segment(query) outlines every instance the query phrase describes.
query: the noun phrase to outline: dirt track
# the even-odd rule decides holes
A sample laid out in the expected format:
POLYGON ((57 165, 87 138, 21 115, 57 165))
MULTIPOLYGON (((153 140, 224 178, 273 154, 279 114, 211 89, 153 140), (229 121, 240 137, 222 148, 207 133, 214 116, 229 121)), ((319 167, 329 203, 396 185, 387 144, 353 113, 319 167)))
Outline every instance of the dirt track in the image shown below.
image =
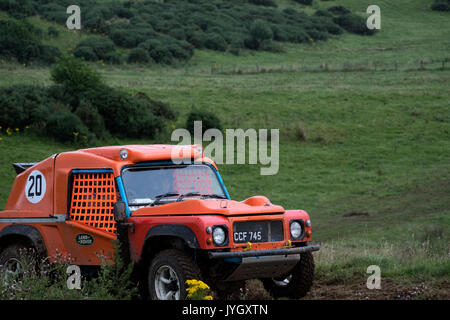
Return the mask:
MULTIPOLYGON (((424 300, 428 299, 435 300, 450 300, 450 281, 446 280, 440 283, 428 283, 420 282, 413 284, 408 284, 384 278, 381 282, 381 289, 368 290, 366 286, 366 279, 356 278, 348 280, 344 283, 333 283, 322 278, 316 278, 313 286, 311 290, 303 300, 406 300, 419 299, 424 300)), ((272 299, 259 280, 249 280, 246 284, 246 290, 248 294, 244 299, 253 300, 263 300, 272 299)))
POLYGON ((446 280, 439 284, 435 283, 434 284, 421 282, 414 284, 407 284, 396 282, 390 279, 382 279, 381 285, 381 289, 375 289, 371 290, 367 289, 365 279, 355 278, 354 281, 349 281, 345 284, 339 283, 328 283, 323 279, 315 279, 314 285, 309 294, 303 299, 312 300, 322 299, 369 300, 399 300, 422 299, 450 299, 450 281, 446 280))

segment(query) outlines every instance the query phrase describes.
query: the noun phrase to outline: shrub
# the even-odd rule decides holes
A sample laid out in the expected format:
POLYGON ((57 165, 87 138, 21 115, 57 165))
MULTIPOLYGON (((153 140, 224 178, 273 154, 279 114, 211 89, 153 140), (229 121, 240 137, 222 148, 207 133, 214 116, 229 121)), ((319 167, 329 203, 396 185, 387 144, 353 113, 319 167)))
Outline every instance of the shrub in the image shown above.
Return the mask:
POLYGON ((203 130, 202 134, 209 129, 215 129, 222 130, 222 125, 220 120, 214 113, 207 111, 194 108, 188 115, 186 122, 186 129, 192 134, 194 134, 194 121, 202 121, 202 130, 203 130))
POLYGON ((362 35, 372 35, 375 33, 375 29, 371 30, 372 29, 367 28, 366 19, 358 15, 354 14, 344 14, 334 19, 335 22, 343 28, 348 31, 354 33, 362 35))
POLYGON ((247 0, 247 2, 252 3, 250 4, 265 6, 273 7, 277 7, 277 4, 272 0, 247 0))
POLYGON ((49 110, 49 105, 53 103, 52 99, 48 97, 44 88, 31 85, 15 85, 10 87, 0 89, 0 125, 4 128, 8 127, 21 129, 29 125, 42 126, 45 122, 50 113, 49 110))
POLYGON ((225 40, 220 34, 212 33, 208 33, 207 35, 206 33, 204 44, 205 48, 218 51, 225 51, 227 48, 227 44, 225 40))
POLYGON ((273 36, 273 33, 271 28, 263 20, 258 19, 252 22, 249 30, 251 38, 256 45, 258 49, 264 41, 268 41, 272 40, 273 36))
POLYGON ((47 64, 51 64, 55 63, 57 59, 61 57, 61 53, 58 48, 46 45, 40 45, 39 48, 39 60, 47 64))
POLYGON ((51 37, 57 38, 59 35, 59 31, 53 26, 49 26, 47 29, 47 34, 50 38, 51 37))
POLYGON ((102 117, 99 113, 97 107, 93 106, 91 102, 82 98, 79 105, 75 110, 75 114, 84 124, 90 131, 96 135, 96 137, 101 138, 106 135, 106 131, 104 122, 102 117))
POLYGON ((86 61, 96 61, 98 60, 97 55, 96 55, 91 47, 83 46, 77 46, 72 52, 75 57, 81 58, 85 60, 86 61))
POLYGON ((104 60, 109 63, 114 64, 121 64, 123 61, 123 59, 121 55, 117 52, 111 52, 107 54, 106 53, 104 60))
POLYGON ((123 91, 104 86, 92 91, 87 92, 85 96, 98 111, 104 120, 105 126, 110 133, 120 137, 139 138, 151 138, 158 132, 163 125, 163 119, 154 115, 148 104, 138 99, 123 91))
POLYGON ((334 6, 329 8, 328 7, 328 11, 332 13, 333 14, 338 15, 342 15, 351 14, 351 11, 346 8, 342 6, 334 6))
POLYGON ((307 32, 310 37, 316 41, 319 40, 327 40, 328 38, 328 34, 325 32, 320 31, 316 30, 311 30, 307 32))
POLYGON ((90 68, 88 64, 72 55, 68 55, 58 60, 56 65, 51 70, 51 78, 56 84, 60 84, 68 91, 74 94, 77 94, 89 90, 99 88, 102 84, 102 80, 99 73, 90 68))
POLYGON ((127 60, 128 60, 129 63, 146 63, 150 62, 150 57, 146 50, 145 50, 141 48, 136 48, 131 50, 127 60))
POLYGON ((163 45, 161 45, 151 50, 150 53, 151 58, 157 63, 166 64, 170 65, 173 61, 173 57, 169 49, 163 45))
POLYGON ((155 100, 151 99, 148 95, 142 92, 138 92, 137 94, 136 92, 135 98, 145 102, 146 104, 146 108, 150 109, 154 115, 161 117, 165 119, 175 121, 177 118, 177 113, 167 104, 160 101, 155 100))
POLYGON ((90 37, 80 42, 77 46, 78 47, 82 47, 91 48, 92 52, 95 54, 96 58, 95 60, 104 60, 107 54, 111 53, 115 51, 115 47, 113 42, 110 39, 101 37, 90 37))
POLYGON ((145 41, 140 43, 138 46, 138 47, 150 52, 152 50, 162 45, 161 41, 160 41, 156 39, 149 39, 145 41))
POLYGON ((8 56, 16 57, 20 63, 27 63, 31 60, 39 56, 39 46, 40 44, 39 31, 25 20, 20 20, 9 19, 5 20, 0 20, 0 54, 8 56))
POLYGON ((56 140, 62 142, 66 142, 87 141, 92 139, 92 135, 87 128, 83 123, 79 117, 71 112, 67 109, 63 109, 56 112, 52 112, 47 121, 46 130, 47 135, 54 138, 56 140))
POLYGON ((434 1, 431 7, 433 9, 431 10, 442 11, 450 11, 450 0, 434 0, 434 1))
POLYGON ((133 48, 137 46, 139 42, 138 41, 137 37, 130 33, 126 30, 122 29, 115 29, 109 33, 109 35, 113 42, 117 45, 126 48, 133 48))
POLYGON ((306 5, 312 5, 313 1, 314 0, 294 0, 295 2, 306 5))

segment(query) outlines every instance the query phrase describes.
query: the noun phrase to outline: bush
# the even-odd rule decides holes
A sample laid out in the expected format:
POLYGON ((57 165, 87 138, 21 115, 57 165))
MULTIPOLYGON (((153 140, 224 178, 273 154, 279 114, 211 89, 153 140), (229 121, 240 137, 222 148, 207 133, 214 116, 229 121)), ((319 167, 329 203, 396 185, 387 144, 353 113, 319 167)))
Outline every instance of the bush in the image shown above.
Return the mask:
POLYGON ((342 6, 335 6, 328 8, 328 11, 333 14, 338 15, 342 15, 351 14, 351 11, 346 8, 342 6))
POLYGON ((40 31, 24 20, 6 19, 8 20, 0 20, 0 54, 7 56, 14 57, 21 63, 27 63, 31 60, 39 57, 40 36, 39 38, 40 31))
POLYGON ((81 58, 85 60, 86 61, 96 61, 98 60, 97 55, 96 55, 91 47, 83 46, 77 46, 72 52, 75 57, 81 58))
POLYGON ((123 61, 123 59, 121 55, 117 52, 111 52, 107 54, 106 53, 104 60, 107 62, 111 64, 121 64, 123 61))
POLYGON ((277 4, 272 0, 247 0, 247 2, 252 3, 250 4, 265 6, 273 7, 277 7, 277 4))
POLYGON ((336 23, 343 28, 348 31, 356 34, 365 35, 373 35, 376 31, 371 29, 367 28, 366 19, 358 15, 354 14, 344 14, 334 19, 335 23, 336 23))
POLYGON ((47 34, 50 38, 51 37, 57 38, 59 35, 59 31, 53 26, 49 26, 47 29, 47 34))
POLYGON ((306 5, 312 5, 313 1, 314 0, 294 0, 295 2, 306 5))
POLYGON ((56 65, 51 70, 51 78, 56 84, 60 84, 68 91, 74 94, 78 94, 90 90, 94 90, 102 85, 102 80, 99 73, 90 68, 88 64, 72 55, 66 56, 58 60, 56 65))
POLYGON ((93 91, 89 91, 85 96, 98 111, 104 120, 105 126, 110 133, 120 137, 137 138, 151 138, 163 127, 163 119, 153 114, 149 105, 123 91, 104 86, 93 91))
POLYGON ((62 110, 57 110, 56 112, 52 112, 47 121, 46 130, 47 136, 49 136, 60 142, 75 142, 79 141, 86 142, 92 139, 92 135, 87 128, 83 123, 79 117, 71 112, 67 108, 62 110))
POLYGON ((61 57, 61 53, 58 48, 46 45, 40 45, 39 48, 39 60, 47 64, 51 64, 55 63, 57 59, 61 57))
POLYGON ((207 35, 206 33, 204 44, 205 48, 218 51, 226 51, 227 47, 227 44, 225 40, 220 34, 212 33, 208 33, 207 35))
POLYGON ((107 54, 111 53, 115 51, 115 45, 110 39, 101 37, 90 37, 80 42, 76 47, 80 47, 91 48, 92 52, 95 54, 96 58, 95 60, 104 60, 107 54))
POLYGON ((252 41, 256 44, 256 49, 260 49, 259 48, 264 41, 269 41, 273 39, 273 33, 271 28, 263 20, 258 19, 252 22, 249 30, 252 41))
POLYGON ((36 127, 44 125, 50 113, 49 106, 54 103, 53 99, 49 98, 44 88, 31 85, 15 85, 10 87, 0 89, 0 126, 4 128, 17 128, 22 129, 27 126, 32 125, 36 127))
POLYGON ((194 134, 194 121, 202 121, 202 130, 203 130, 202 134, 209 129, 217 129, 222 131, 222 125, 220 120, 214 113, 203 110, 201 110, 194 108, 188 115, 186 122, 186 129, 192 134, 194 134))
POLYGON ((75 110, 75 114, 91 132, 95 134, 97 138, 101 138, 106 135, 106 131, 104 122, 102 117, 99 113, 97 107, 93 106, 91 102, 82 98, 79 105, 75 110))
POLYGON ((450 11, 450 0, 435 0, 431 7, 433 9, 431 10, 440 11, 450 11))
POLYGON ((129 55, 128 58, 128 62, 131 63, 149 63, 150 61, 150 57, 146 50, 145 50, 141 48, 136 48, 131 50, 129 55))
POLYGON ((167 104, 160 101, 157 101, 152 99, 146 94, 142 92, 138 92, 137 94, 136 92, 135 98, 145 102, 146 104, 146 108, 150 109, 154 115, 161 117, 165 119, 175 121, 177 118, 177 113, 167 104))

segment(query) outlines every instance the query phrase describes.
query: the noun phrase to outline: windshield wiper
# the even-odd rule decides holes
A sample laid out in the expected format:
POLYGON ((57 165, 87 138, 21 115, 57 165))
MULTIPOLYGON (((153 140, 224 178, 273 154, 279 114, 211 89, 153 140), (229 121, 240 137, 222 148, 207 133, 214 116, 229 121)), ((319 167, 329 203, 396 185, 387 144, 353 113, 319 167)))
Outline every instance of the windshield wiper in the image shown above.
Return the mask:
POLYGON ((206 194, 202 195, 202 198, 214 198, 227 199, 227 197, 223 195, 215 194, 206 194))
POLYGON ((158 205, 163 198, 170 197, 180 196, 180 194, 179 193, 169 192, 167 193, 161 194, 156 196, 155 199, 155 200, 152 204, 152 206, 158 205))
POLYGON ((197 196, 201 196, 201 194, 197 192, 192 192, 184 194, 179 197, 178 197, 177 201, 181 201, 185 198, 183 197, 197 196))
POLYGON ((190 197, 197 196, 203 198, 201 199, 209 198, 213 198, 228 199, 225 196, 217 194, 202 194, 198 192, 191 192, 182 195, 179 197, 178 197, 177 201, 181 201, 186 197, 190 197))

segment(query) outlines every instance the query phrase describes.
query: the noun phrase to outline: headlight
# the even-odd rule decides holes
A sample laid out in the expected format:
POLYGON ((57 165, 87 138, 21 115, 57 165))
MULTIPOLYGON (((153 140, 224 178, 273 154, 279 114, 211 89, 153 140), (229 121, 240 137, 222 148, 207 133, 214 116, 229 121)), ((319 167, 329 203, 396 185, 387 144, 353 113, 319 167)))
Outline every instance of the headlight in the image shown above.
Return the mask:
POLYGON ((222 226, 218 226, 213 228, 212 235, 213 241, 216 246, 222 246, 226 244, 227 240, 227 234, 225 228, 222 226))
POLYGON ((298 239, 302 236, 303 232, 302 226, 300 222, 297 220, 293 220, 295 221, 291 221, 290 226, 290 232, 292 239, 298 239))

